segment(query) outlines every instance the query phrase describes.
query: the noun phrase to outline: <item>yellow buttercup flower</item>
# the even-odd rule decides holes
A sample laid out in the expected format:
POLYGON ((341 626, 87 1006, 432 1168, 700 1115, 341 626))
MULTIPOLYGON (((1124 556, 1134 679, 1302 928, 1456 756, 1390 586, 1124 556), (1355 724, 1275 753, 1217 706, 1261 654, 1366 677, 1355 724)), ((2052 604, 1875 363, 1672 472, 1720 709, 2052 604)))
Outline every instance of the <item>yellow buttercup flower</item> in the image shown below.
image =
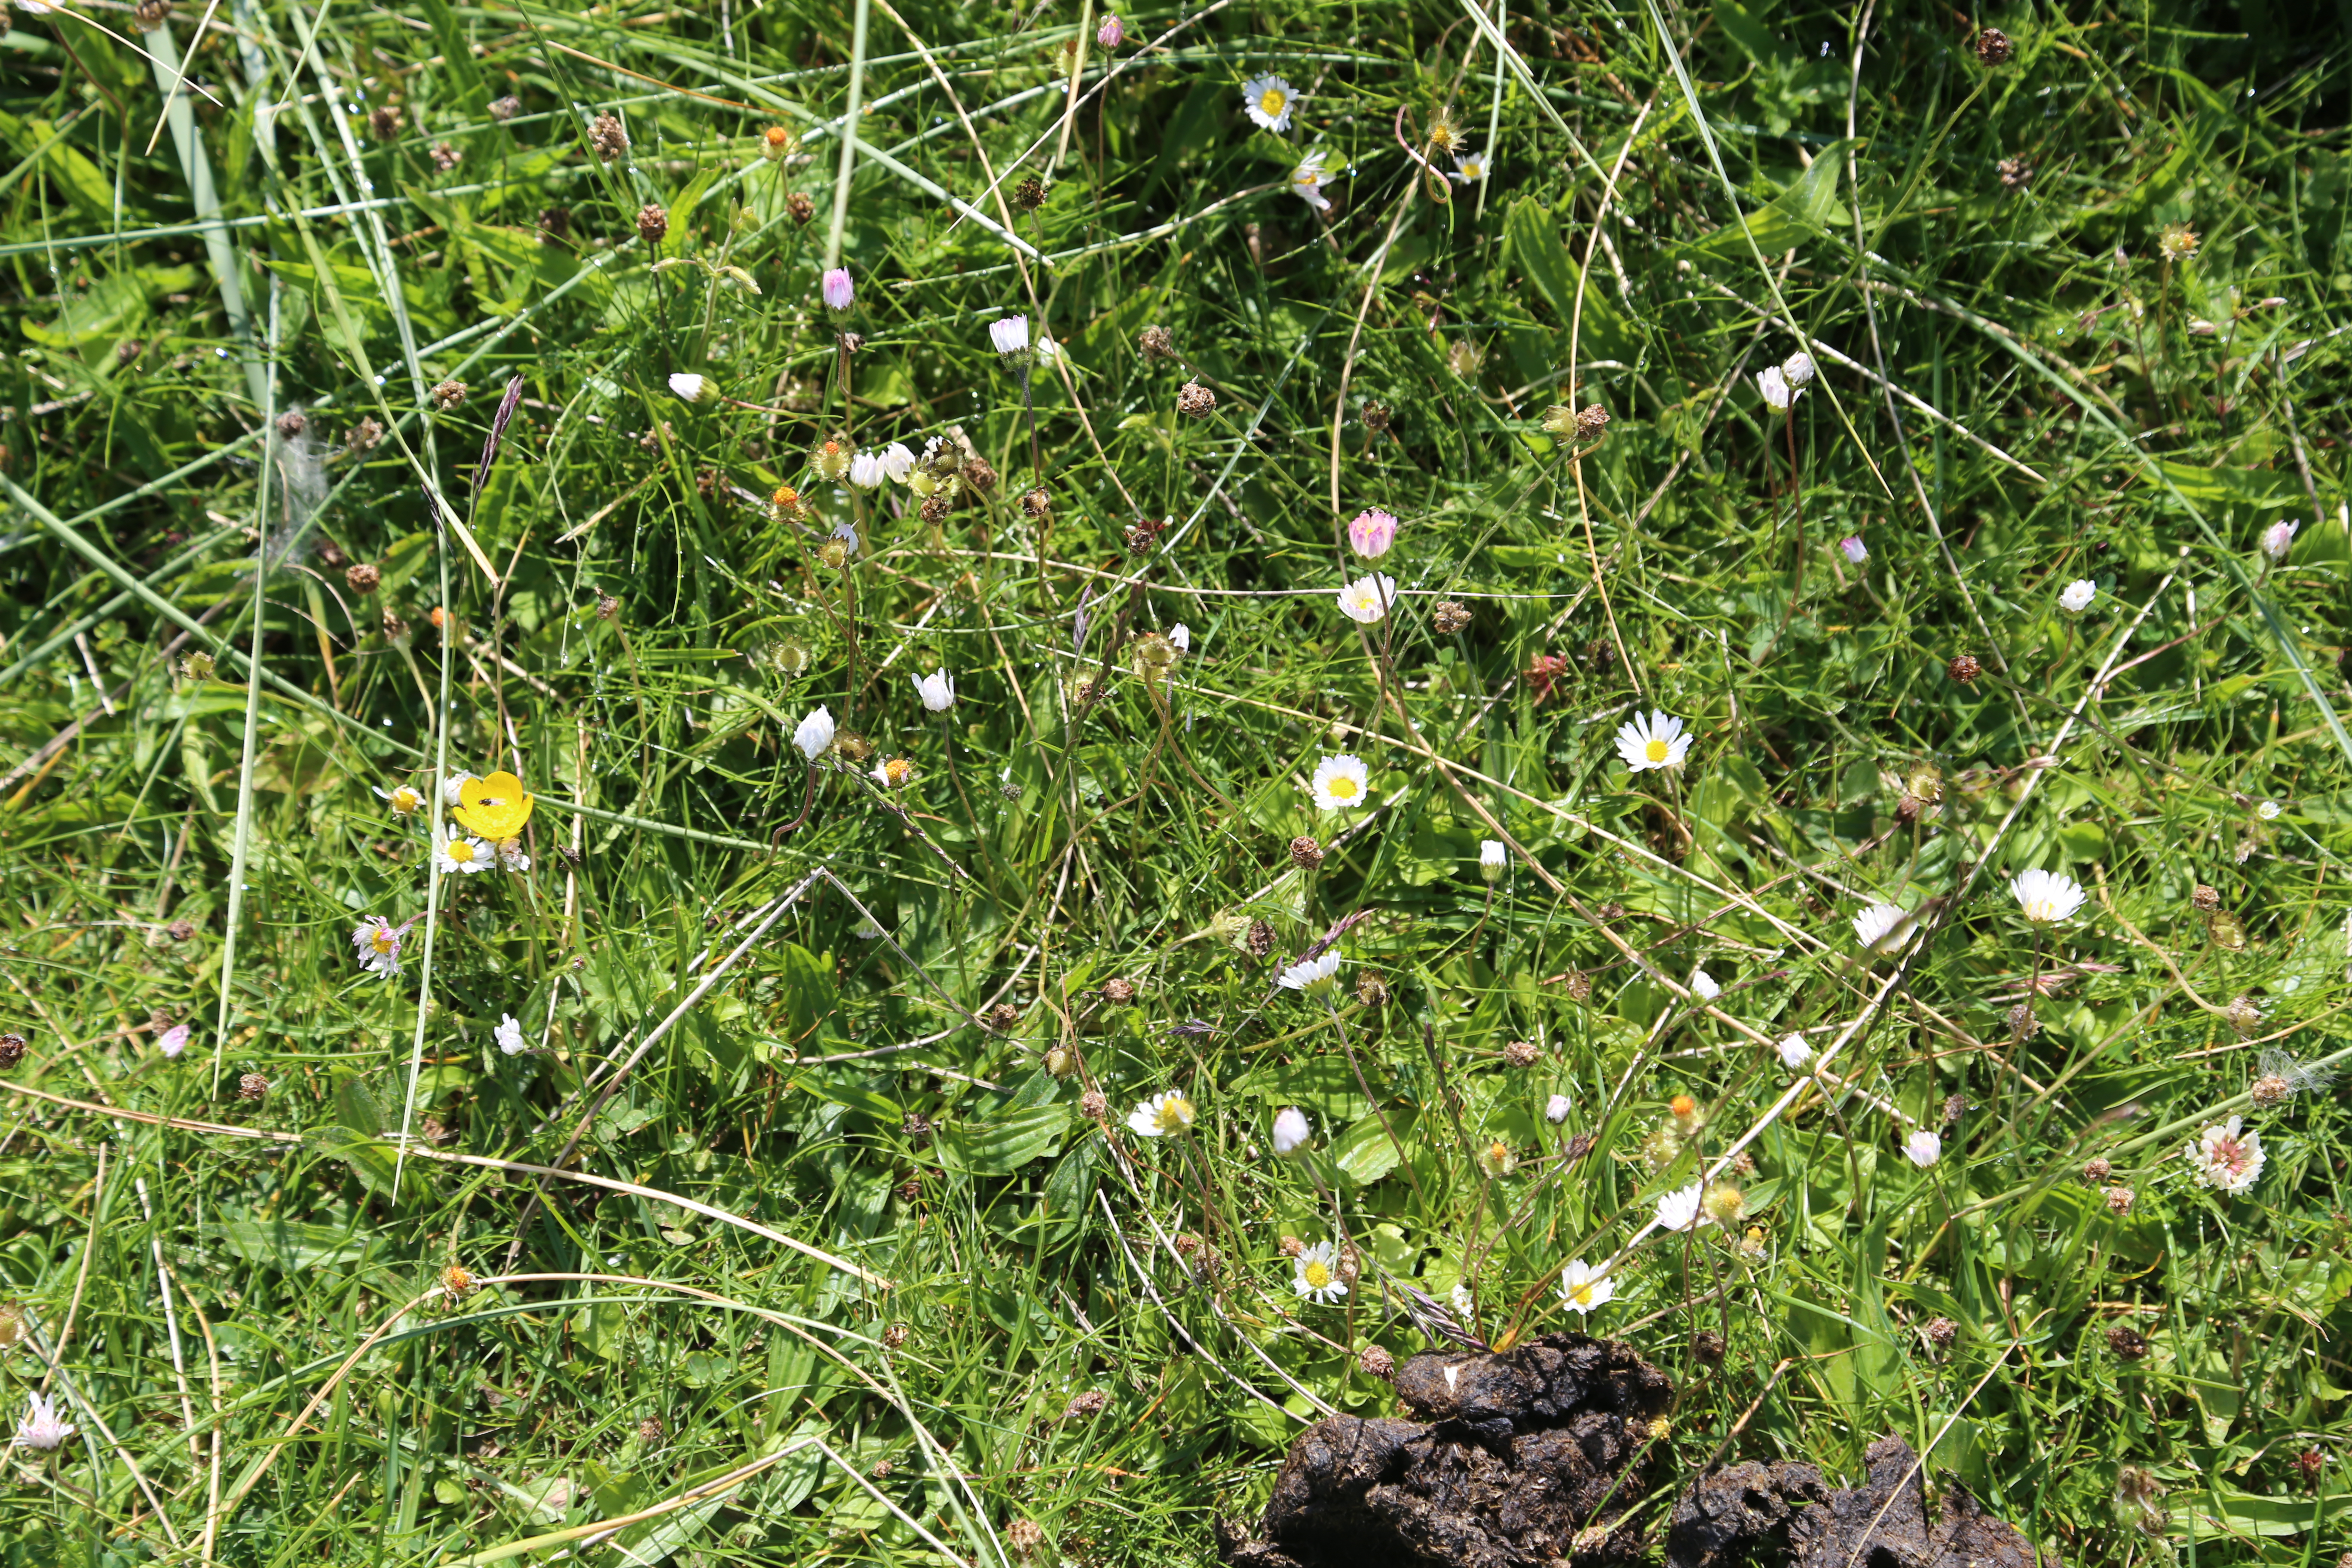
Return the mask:
POLYGON ((515 775, 502 771, 482 778, 470 778, 464 782, 460 802, 452 809, 457 819, 472 833, 494 843, 516 837, 531 816, 533 802, 515 775))

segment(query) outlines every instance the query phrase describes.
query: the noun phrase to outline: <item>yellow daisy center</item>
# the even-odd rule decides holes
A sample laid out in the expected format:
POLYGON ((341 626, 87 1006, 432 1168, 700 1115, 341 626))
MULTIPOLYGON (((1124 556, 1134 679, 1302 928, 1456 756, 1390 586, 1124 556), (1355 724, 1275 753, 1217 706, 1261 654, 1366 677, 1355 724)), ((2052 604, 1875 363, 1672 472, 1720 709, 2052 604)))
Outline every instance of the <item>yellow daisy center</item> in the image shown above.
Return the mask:
POLYGON ((1570 1294, 1573 1301, 1580 1305, 1591 1305, 1593 1289, 1593 1282, 1589 1281, 1575 1288, 1570 1294))
POLYGON ((1358 784, 1353 778, 1342 775, 1332 779, 1327 784, 1327 792, 1336 798, 1353 798, 1358 793, 1358 784))
POLYGON ((1646 742, 1644 749, 1645 759, 1653 763, 1662 763, 1667 761, 1671 749, 1667 741, 1654 738, 1646 742))
POLYGON ((469 840, 454 840, 447 847, 448 857, 455 862, 461 864, 469 863, 475 857, 475 847, 469 840))
POLYGON ((1259 102, 1260 111, 1271 118, 1280 118, 1287 102, 1287 95, 1280 89, 1269 88, 1262 93, 1259 102))
POLYGON ((421 795, 415 790, 403 786, 393 792, 390 804, 395 811, 404 814, 414 812, 421 804, 421 795))
POLYGON ((380 954, 387 954, 395 952, 399 944, 398 939, 388 930, 378 929, 370 939, 373 951, 380 954))
POLYGON ((891 759, 883 765, 886 782, 893 787, 905 784, 912 774, 912 763, 906 759, 891 759))
POLYGON ((1187 1100, 1178 1097, 1170 1097, 1160 1107, 1157 1114, 1158 1123, 1163 1132, 1178 1131, 1189 1125, 1192 1115, 1192 1108, 1187 1100))
POLYGON ((1333 1277, 1329 1268, 1320 1260, 1308 1260, 1302 1268, 1301 1277, 1312 1290, 1321 1290, 1327 1289, 1332 1282, 1333 1277))

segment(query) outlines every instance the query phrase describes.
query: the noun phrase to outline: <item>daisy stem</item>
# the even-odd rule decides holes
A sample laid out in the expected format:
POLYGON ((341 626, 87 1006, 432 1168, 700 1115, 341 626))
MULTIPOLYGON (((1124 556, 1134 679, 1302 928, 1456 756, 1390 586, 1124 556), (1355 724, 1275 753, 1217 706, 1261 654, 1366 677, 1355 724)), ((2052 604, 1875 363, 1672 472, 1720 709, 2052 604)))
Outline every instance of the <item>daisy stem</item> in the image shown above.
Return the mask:
POLYGON ((1360 1089, 1381 1123, 1413 1190, 1416 1202, 1426 1203, 1408 1152, 1365 1077, 1339 1016, 1333 991, 1327 989, 1324 994, 1328 1017, 1360 1089))

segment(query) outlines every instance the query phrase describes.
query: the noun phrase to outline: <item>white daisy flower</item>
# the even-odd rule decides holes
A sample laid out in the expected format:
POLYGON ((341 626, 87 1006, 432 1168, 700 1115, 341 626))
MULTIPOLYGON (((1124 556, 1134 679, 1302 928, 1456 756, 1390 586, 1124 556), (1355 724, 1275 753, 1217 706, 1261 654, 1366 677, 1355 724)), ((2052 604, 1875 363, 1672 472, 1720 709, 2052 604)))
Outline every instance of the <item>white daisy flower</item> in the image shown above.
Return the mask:
POLYGON ((1768 367, 1757 375, 1757 384, 1759 394, 1767 405, 1778 413, 1789 411, 1795 395, 1779 367, 1768 367))
POLYGON ((2273 563, 2283 563, 2289 552, 2292 542, 2299 528, 2298 521, 2283 521, 2270 526, 2261 536, 2261 550, 2273 563))
POLYGON ((394 926, 382 917, 368 917, 352 931, 352 941, 360 956, 362 969, 390 978, 398 972, 402 945, 415 921, 394 926))
POLYGON ((1638 716, 1622 725, 1614 737, 1621 758, 1630 771, 1638 772, 1660 768, 1677 768, 1683 765, 1692 740, 1680 721, 1654 709, 1645 719, 1638 716))
POLYGON ((919 699, 927 711, 944 712, 954 705, 956 699, 954 680, 949 672, 941 669, 928 676, 912 678, 919 699))
POLYGON ((523 1053, 525 1046, 520 1021, 502 1012, 500 1021, 494 1030, 494 1038, 504 1055, 512 1056, 523 1053))
POLYGON ((496 864, 495 851, 491 846, 464 832, 463 828, 448 828, 436 847, 435 867, 443 873, 474 874, 492 869, 496 864))
POLYGON ((670 388, 680 400, 689 405, 699 405, 709 401, 717 395, 716 385, 702 374, 682 373, 671 374, 668 379, 670 388))
POLYGON ((1687 986, 1693 994, 1704 1002, 1712 1002, 1721 994, 1721 986, 1703 969, 1695 968, 1691 973, 1687 986))
POLYGON ((1317 211, 1329 211, 1332 203, 1321 194, 1323 186, 1335 182, 1337 176, 1328 173, 1325 168, 1326 152, 1318 149, 1305 154, 1291 174, 1291 189, 1317 211))
POLYGON ((1157 1137, 1187 1130, 1192 1126, 1196 1113, 1192 1101, 1179 1091, 1171 1089, 1139 1103, 1125 1120, 1129 1130, 1142 1137, 1157 1137))
POLYGON ((1866 563, 1869 557, 1867 546, 1859 535, 1852 535, 1839 542, 1839 549, 1850 563, 1859 565, 1866 563))
POLYGON ((159 1049, 167 1058, 175 1058, 183 1053, 188 1044, 191 1033, 190 1026, 182 1023, 166 1030, 159 1036, 156 1042, 159 1049))
POLYGON ((412 816, 425 805, 425 797, 422 793, 411 785, 404 784, 388 790, 378 788, 373 792, 387 803, 395 815, 404 817, 412 816))
POLYGON ((1587 1315, 1613 1298, 1615 1285, 1604 1270, 1589 1265, 1584 1259, 1577 1258, 1566 1265, 1562 1271, 1559 1292, 1564 1304, 1580 1315, 1587 1315))
POLYGON ((1914 1164, 1923 1169, 1932 1167, 1939 1161, 1942 1151, 1942 1142, 1938 1134, 1927 1129, 1920 1129, 1910 1133, 1904 1143, 1904 1153, 1914 1164))
POLYGON ((1288 1156, 1307 1142, 1311 1136, 1311 1129, 1306 1115, 1297 1108, 1286 1108, 1277 1113, 1273 1125, 1273 1145, 1278 1156, 1288 1156))
POLYGON ((1465 1318, 1474 1317, 1475 1310, 1475 1299, 1465 1281, 1457 1281, 1449 1290, 1449 1300, 1454 1310, 1465 1318))
POLYGON ((1800 351, 1791 353, 1780 366, 1784 380, 1793 395, 1801 392, 1814 380, 1816 372, 1814 363, 1807 353, 1800 351))
POLYGON ((1689 1186, 1661 1195, 1656 1204, 1656 1218, 1659 1227, 1671 1231, 1691 1231, 1711 1222, 1702 1208, 1703 1189, 1701 1183, 1694 1182, 1689 1186))
POLYGON ((1003 318, 990 323, 989 330, 992 345, 1000 355, 1010 357, 1027 353, 1030 345, 1029 318, 1024 314, 1003 318))
POLYGON ((1189 654, 1192 644, 1192 635, 1187 625, 1178 622, 1167 635, 1169 642, 1181 653, 1189 654))
POLYGON ((2084 892, 2069 876, 2032 868, 2011 880, 2011 889, 2027 920, 2041 925, 2066 921, 2079 909, 2085 900, 2084 892))
POLYGON ((1280 987, 1316 995, 1328 991, 1341 962, 1341 954, 1335 949, 1327 952, 1318 958, 1307 960, 1287 967, 1278 974, 1277 983, 1280 987))
POLYGON ((1279 133, 1290 128, 1292 111, 1297 100, 1289 83, 1282 77, 1269 73, 1251 79, 1244 84, 1245 109, 1250 119, 1261 128, 1279 133))
POLYGON ((1384 574, 1370 574, 1344 586, 1338 594, 1339 605, 1343 614, 1360 624, 1369 625, 1381 621, 1396 596, 1396 585, 1393 579, 1384 574))
POLYGON ((28 1410, 20 1421, 14 1436, 15 1446, 44 1451, 56 1451, 78 1431, 76 1426, 63 1420, 48 1399, 37 1393, 28 1396, 28 1410))
POLYGON ((2276 820, 2282 814, 2282 807, 2275 800, 2264 800, 2255 808, 2258 817, 2265 821, 2276 820))
POLYGON ((1311 778, 1311 791, 1318 810, 1337 811, 1361 808, 1368 801, 1368 767, 1360 759, 1351 754, 1343 753, 1322 758, 1311 778))
POLYGON ((887 476, 884 458, 875 453, 861 451, 852 458, 847 475, 848 482, 854 487, 864 489, 872 489, 882 484, 887 476))
POLYGON ((812 764, 826 752, 832 745, 836 732, 835 724, 826 707, 821 705, 805 716, 794 731, 793 743, 803 754, 812 764))
POLYGON ((1544 1112, 1547 1121, 1555 1125, 1562 1124, 1570 1113, 1571 1106, 1569 1098, 1563 1094, 1554 1094, 1548 1100, 1544 1112))
POLYGON ((1486 154, 1474 152, 1465 152, 1455 154, 1457 171, 1448 175, 1454 183, 1465 184, 1472 184, 1487 178, 1491 163, 1486 154))
POLYGON ((1329 1304, 1348 1295, 1349 1286, 1338 1276, 1338 1252, 1333 1243, 1325 1241, 1303 1249, 1295 1258, 1294 1289, 1298 1296, 1319 1304, 1329 1304))
POLYGON ((914 452, 903 443, 894 442, 879 455, 880 463, 886 476, 894 483, 906 484, 914 470, 917 459, 914 452))
POLYGON ((2074 580, 2060 593, 2058 603, 2061 609, 2071 616, 2080 614, 2092 603, 2096 592, 2095 584, 2091 580, 2074 580))
POLYGON ((1909 915, 1898 906, 1889 903, 1874 903, 1853 917, 1852 925, 1858 943, 1869 953, 1885 954, 1899 951, 1907 944, 1916 931, 1909 915))
POLYGON ((1498 881, 1508 865, 1506 846, 1499 840, 1483 839, 1480 847, 1480 867, 1482 878, 1491 884, 1498 881))
POLYGON ((2267 1162, 2256 1131, 2242 1131, 2242 1118, 2232 1115, 2225 1123, 2209 1124, 2183 1152, 2196 1181, 2202 1185, 2235 1194, 2250 1190, 2267 1162))
POLYGON ((451 775, 441 786, 445 805, 455 808, 463 803, 463 789, 466 784, 474 781, 477 776, 461 771, 451 775))
POLYGON ((1809 1065, 1813 1058, 1814 1053, 1801 1033, 1792 1032, 1779 1042, 1777 1048, 1780 1058, 1787 1068, 1793 1071, 1801 1070, 1809 1065))

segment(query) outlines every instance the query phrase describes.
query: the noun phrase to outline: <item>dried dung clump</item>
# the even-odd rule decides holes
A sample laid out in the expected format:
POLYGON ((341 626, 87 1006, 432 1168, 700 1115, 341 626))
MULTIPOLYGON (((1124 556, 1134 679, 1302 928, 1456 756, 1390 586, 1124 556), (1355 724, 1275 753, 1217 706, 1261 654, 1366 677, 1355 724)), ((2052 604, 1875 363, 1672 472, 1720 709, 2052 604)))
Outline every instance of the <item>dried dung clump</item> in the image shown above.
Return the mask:
POLYGON ((1831 1490, 1814 1467, 1797 1462, 1743 1463, 1709 1473, 1686 1491, 1674 1510, 1667 1538, 1667 1568, 2059 1568, 2056 1555, 2040 1552, 2012 1527, 1988 1515, 1965 1489, 1951 1488, 1937 1519, 1930 1524, 1916 1455, 1904 1440, 1890 1436, 1874 1442, 1866 1452, 1867 1485, 1855 1490, 1831 1490))
POLYGON ((1616 1523, 1648 1488, 1643 1472, 1654 1447, 1649 1426, 1672 1402, 1671 1380, 1623 1343, 1563 1332, 1496 1354, 1423 1353, 1412 1358, 1395 1373, 1398 1397, 1418 1419, 1335 1417, 1317 1424, 1295 1442, 1254 1540, 1240 1526, 1219 1521, 1220 1555, 1234 1568, 1376 1568, 1445 1564, 1460 1568, 1549 1568, 1564 1558, 1582 1568, 1635 1561, 1642 1533, 1616 1523))

